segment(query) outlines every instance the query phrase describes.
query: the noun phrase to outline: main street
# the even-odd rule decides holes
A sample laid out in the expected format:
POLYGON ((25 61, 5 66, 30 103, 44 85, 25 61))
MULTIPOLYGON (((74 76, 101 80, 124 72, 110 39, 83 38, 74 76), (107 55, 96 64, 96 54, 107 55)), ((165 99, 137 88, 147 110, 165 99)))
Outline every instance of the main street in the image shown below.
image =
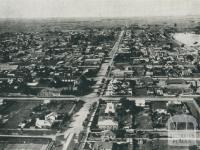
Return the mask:
POLYGON ((109 71, 107 75, 107 77, 109 77, 113 66, 113 62, 116 54, 117 54, 119 47, 121 41, 123 36, 124 36, 125 31, 123 29, 120 34, 118 39, 115 44, 109 55, 111 59, 109 63, 109 70, 107 71, 109 71))
MULTIPOLYGON (((69 133, 73 133, 78 135, 82 130, 83 132, 83 123, 89 113, 89 109, 92 104, 96 102, 97 102, 100 97, 95 93, 92 93, 90 94, 79 98, 85 102, 82 108, 76 113, 72 116, 72 121, 70 125, 70 128, 65 131, 64 135, 65 139, 69 133)), ((99 87, 100 86, 102 81, 105 76, 106 78, 107 69, 108 71, 109 66, 112 66, 115 54, 117 53, 121 40, 123 37, 125 31, 123 30, 122 30, 115 44, 110 53, 110 57, 112 57, 109 62, 110 63, 105 62, 102 64, 99 73, 96 75, 99 77, 97 83, 96 81, 95 87, 99 87)), ((67 138, 65 143, 64 141, 63 148, 63 150, 66 150, 67 148, 67 138)), ((89 129, 86 130, 86 136, 85 138, 86 140, 89 132, 89 129)), ((84 147, 84 144, 83 145, 84 147)))

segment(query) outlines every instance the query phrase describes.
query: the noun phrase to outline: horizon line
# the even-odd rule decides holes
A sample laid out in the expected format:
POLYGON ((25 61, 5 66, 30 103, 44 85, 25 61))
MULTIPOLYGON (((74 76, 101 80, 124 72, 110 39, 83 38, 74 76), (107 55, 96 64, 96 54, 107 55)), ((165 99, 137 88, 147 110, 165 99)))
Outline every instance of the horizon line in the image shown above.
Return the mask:
POLYGON ((184 18, 191 17, 200 17, 200 13, 199 15, 176 15, 178 16, 172 15, 164 15, 156 16, 158 15, 147 16, 143 15, 145 16, 140 15, 142 16, 137 15, 139 16, 81 16, 77 17, 79 16, 63 17, 0 17, 0 20, 11 20, 9 19, 21 20, 19 19, 23 20, 27 19, 28 20, 35 20, 39 19, 37 20, 44 19, 91 19, 89 18, 96 19, 123 19, 140 18, 158 18, 163 17, 172 18, 170 17, 175 18, 177 18, 182 17, 182 18, 186 17, 184 18))

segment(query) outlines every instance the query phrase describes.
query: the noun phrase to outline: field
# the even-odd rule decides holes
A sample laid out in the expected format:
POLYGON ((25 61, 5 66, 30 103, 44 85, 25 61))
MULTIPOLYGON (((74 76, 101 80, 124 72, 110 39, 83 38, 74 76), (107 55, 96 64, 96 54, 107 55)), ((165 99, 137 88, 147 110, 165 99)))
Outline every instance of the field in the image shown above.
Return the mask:
POLYGON ((46 150, 46 149, 48 145, 44 144, 7 144, 4 148, 4 150, 46 150))
POLYGON ((19 123, 27 119, 29 119, 31 113, 33 108, 42 103, 41 101, 10 101, 0 106, 0 113, 4 118, 4 119, 8 121, 6 122, 2 125, 2 128, 6 128, 13 129, 17 128, 19 123))
POLYGON ((35 127, 35 121, 33 121, 37 118, 44 118, 44 116, 52 112, 56 112, 59 116, 58 120, 63 120, 64 118, 64 124, 68 124, 68 122, 70 119, 71 114, 75 111, 79 110, 82 106, 82 102, 75 103, 77 102, 73 101, 52 101, 46 104, 43 103, 43 101, 16 101, 14 100, 10 101, 4 101, 4 105, 0 105, 0 112, 1 120, 0 125, 1 129, 17 129, 19 124, 20 123, 25 121, 26 122, 29 120, 33 120, 24 127, 26 128, 35 127))
POLYGON ((27 138, 23 137, 25 138, 17 137, 1 137, 0 140, 0 150, 46 150, 46 148, 50 146, 50 147, 52 146, 52 142, 51 141, 53 140, 46 138, 27 138))

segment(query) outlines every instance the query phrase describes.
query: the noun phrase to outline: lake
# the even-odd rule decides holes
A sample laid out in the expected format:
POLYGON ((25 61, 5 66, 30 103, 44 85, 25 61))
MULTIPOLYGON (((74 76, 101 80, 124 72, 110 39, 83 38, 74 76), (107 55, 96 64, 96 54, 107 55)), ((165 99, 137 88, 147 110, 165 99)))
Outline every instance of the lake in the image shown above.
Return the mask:
POLYGON ((175 39, 180 42, 188 46, 200 46, 200 36, 199 34, 189 33, 176 33, 173 35, 174 39, 175 39))

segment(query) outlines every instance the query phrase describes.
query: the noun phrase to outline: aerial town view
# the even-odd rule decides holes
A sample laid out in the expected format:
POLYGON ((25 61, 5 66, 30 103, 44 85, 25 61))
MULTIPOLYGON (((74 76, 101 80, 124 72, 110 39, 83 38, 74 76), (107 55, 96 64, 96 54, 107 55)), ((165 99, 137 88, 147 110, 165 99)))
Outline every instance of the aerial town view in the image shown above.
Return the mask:
MULTIPOLYGON (((116 4, 113 0, 108 0, 109 4, 104 0, 96 5, 89 0, 92 3, 88 6, 77 1, 76 9, 70 9, 64 1, 46 3, 42 0, 39 7, 39 1, 30 3, 20 0, 16 7, 10 8, 7 12, 7 5, 15 4, 13 0, 3 2, 0 11, 0 141, 0 150, 200 150, 200 11, 193 10, 199 6, 196 0, 192 0, 186 14, 175 9, 184 6, 184 13, 190 3, 186 0, 175 0, 173 10, 171 10, 170 0, 166 0, 166 5, 160 4, 149 8, 145 5, 140 12, 140 5, 146 2, 153 5, 157 0, 140 0, 143 2, 126 0, 126 6, 119 0, 120 4, 116 4), (54 7, 59 8, 62 13, 66 7, 75 14, 75 18, 66 17, 52 12, 54 7), (134 17, 121 17, 130 11, 130 7, 138 10, 134 17), (91 16, 83 10, 81 6, 87 8, 92 7, 91 16), (99 11, 100 16, 94 17, 96 10, 93 9, 97 6, 103 9, 99 11), (51 13, 46 10, 44 5, 52 6, 51 13), (120 14, 122 8, 127 7, 126 13, 120 14), (104 11, 110 14, 117 14, 104 17, 104 11), (160 15, 155 15, 161 6, 160 15), (164 13, 165 6, 167 7, 165 11, 170 13, 164 13), (49 12, 53 17, 48 17, 49 12), (101 5, 104 1, 107 5, 101 5), (144 7, 146 11, 142 14, 144 7), (156 11, 150 9, 155 7, 156 11), (107 7, 112 5, 117 7, 107 7), (152 15, 148 15, 152 10, 152 15)), ((71 0, 67 0, 70 6, 75 5, 71 0)))

